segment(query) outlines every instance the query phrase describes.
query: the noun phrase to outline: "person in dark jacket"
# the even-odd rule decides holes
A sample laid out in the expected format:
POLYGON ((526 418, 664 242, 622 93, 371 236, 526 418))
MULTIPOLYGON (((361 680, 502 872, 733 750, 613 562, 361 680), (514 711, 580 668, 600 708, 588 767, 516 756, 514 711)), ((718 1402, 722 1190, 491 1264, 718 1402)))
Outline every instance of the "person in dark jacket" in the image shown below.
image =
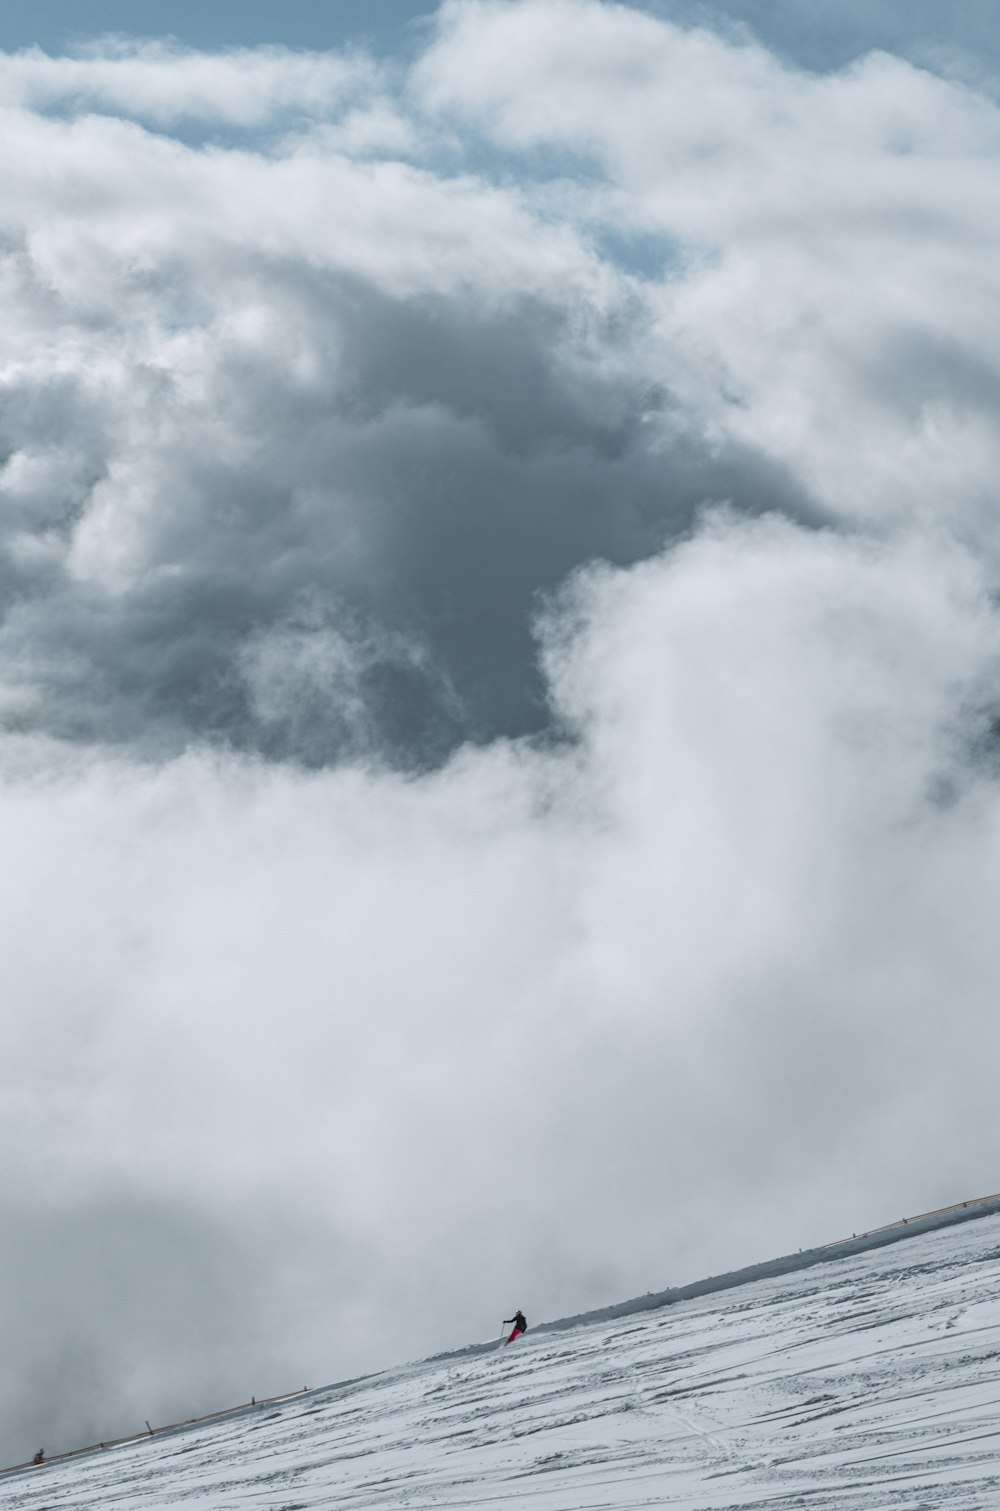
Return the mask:
POLYGON ((517 1310, 514 1316, 510 1319, 504 1319, 503 1325, 510 1323, 514 1324, 513 1330, 505 1342, 510 1343, 526 1331, 527 1324, 522 1310, 517 1310))

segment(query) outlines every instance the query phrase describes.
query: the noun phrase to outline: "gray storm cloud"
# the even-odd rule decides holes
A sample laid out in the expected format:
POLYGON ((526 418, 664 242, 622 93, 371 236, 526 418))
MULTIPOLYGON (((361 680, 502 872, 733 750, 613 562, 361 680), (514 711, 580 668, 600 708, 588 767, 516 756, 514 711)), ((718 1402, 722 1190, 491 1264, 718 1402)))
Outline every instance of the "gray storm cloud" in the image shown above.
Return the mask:
POLYGON ((439 34, 394 105, 374 64, 271 52, 207 57, 149 46, 75 58, 9 57, 3 273, 10 319, 3 341, 3 717, 9 729, 174 753, 202 740, 316 766, 375 749, 395 764, 432 764, 463 742, 540 730, 547 718, 529 624, 539 597, 593 556, 627 565, 687 531, 702 503, 726 499, 742 512, 871 521, 935 517, 946 493, 964 529, 982 539, 997 467, 995 350, 980 309, 995 287, 997 110, 986 100, 883 55, 834 77, 797 74, 762 51, 603 6, 573 6, 547 4, 443 7, 439 34), (263 669, 302 651, 290 678, 307 686, 331 636, 355 641, 363 719, 317 694, 297 719, 273 719, 263 669), (141 114, 271 123, 266 145, 192 148, 120 117, 131 106, 141 114), (365 89, 380 120, 408 115, 405 159, 351 148, 365 89), (577 177, 509 182, 520 152, 573 151, 577 177), (639 236, 664 278, 628 274, 604 247, 608 234, 639 236), (315 129, 287 123, 288 96, 297 91, 315 129), (496 167, 463 173, 456 141, 496 167))
POLYGON ((488 1333, 495 1312, 566 1313, 994 1186, 997 797, 997 237, 1000 113, 989 98, 884 53, 824 76, 782 64, 760 46, 606 4, 451 2, 409 72, 364 58, 257 50, 216 56, 115 42, 68 60, 23 53, 3 59, 5 190, 0 209, 0 758, 3 1203, 5 1457, 377 1365, 488 1333))

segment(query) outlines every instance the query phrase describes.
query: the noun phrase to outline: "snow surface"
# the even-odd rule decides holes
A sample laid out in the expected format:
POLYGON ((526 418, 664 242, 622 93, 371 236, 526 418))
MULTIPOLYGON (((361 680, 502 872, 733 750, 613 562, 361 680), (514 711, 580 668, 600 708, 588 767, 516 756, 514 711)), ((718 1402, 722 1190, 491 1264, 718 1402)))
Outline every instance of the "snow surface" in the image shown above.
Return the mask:
POLYGON ((425 1361, 177 1432, 0 1480, 0 1505, 13 1511, 91 1508, 114 1511, 190 1506, 212 1511, 465 1507, 515 1511, 614 1511, 653 1506, 864 1511, 967 1511, 1000 1508, 1000 1216, 991 1216, 876 1250, 651 1310, 527 1336, 510 1347, 425 1361))

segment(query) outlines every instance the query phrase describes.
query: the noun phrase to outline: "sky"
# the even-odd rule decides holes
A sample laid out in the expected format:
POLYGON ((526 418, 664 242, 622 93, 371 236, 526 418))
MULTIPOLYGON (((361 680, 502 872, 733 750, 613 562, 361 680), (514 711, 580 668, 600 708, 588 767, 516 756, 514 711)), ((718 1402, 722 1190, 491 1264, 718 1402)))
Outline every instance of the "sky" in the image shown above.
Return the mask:
MULTIPOLYGON (((437 8, 423 0, 294 0, 214 0, 210 6, 191 0, 6 0, 0 20, 0 45, 9 51, 36 46, 48 52, 61 52, 108 34, 150 38, 172 37, 192 47, 210 49, 274 44, 303 49, 376 48, 382 56, 412 56, 437 8)), ((936 0, 839 0, 835 7, 813 0, 647 0, 632 7, 660 19, 710 25, 722 31, 747 30, 783 56, 813 70, 837 69, 876 47, 948 68, 974 68, 986 62, 981 82, 988 87, 991 68, 1000 58, 1000 44, 993 0, 957 0, 945 7, 936 0)))
POLYGON ((999 27, 983 7, 900 6, 839 7, 836 28, 813 6, 647 9, 579 0, 451 0, 416 25, 411 7, 203 8, 130 8, 8 5, 0 26, 4 191, 0 201, 0 1110, 5 1158, 0 1176, 0 1455, 5 1461, 305 1383, 316 1384, 490 1335, 517 1306, 534 1319, 578 1312, 996 1189, 999 608, 999 27))

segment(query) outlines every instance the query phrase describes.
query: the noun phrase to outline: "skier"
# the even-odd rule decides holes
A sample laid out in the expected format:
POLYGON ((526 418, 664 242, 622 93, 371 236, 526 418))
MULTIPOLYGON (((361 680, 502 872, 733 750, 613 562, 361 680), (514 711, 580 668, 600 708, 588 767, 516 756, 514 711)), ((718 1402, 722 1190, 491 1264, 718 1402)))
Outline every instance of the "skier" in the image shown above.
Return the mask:
POLYGON ((509 1322, 514 1324, 513 1329, 506 1341, 509 1344, 526 1331, 527 1324, 522 1310, 517 1310, 514 1316, 510 1319, 504 1319, 503 1324, 505 1327, 509 1322))

